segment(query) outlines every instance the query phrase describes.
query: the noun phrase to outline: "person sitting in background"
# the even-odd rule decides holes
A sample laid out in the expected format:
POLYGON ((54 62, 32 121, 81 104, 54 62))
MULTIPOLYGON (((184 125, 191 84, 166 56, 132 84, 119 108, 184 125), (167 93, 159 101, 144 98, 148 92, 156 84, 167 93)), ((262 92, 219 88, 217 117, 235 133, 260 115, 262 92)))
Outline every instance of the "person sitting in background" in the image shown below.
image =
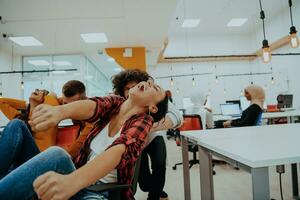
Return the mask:
POLYGON ((203 129, 209 128, 208 129, 214 128, 213 116, 212 115, 212 110, 206 107, 205 106, 205 105, 207 101, 207 95, 203 94, 205 93, 201 91, 196 91, 198 92, 193 93, 191 97, 191 101, 193 105, 189 106, 186 110, 185 113, 188 114, 196 114, 200 115, 203 127, 203 129))
MULTIPOLYGON (((59 103, 68 103, 82 99, 87 99, 85 92, 85 87, 82 82, 75 80, 71 80, 64 84, 62 91, 63 95, 61 99, 58 99, 54 93, 49 94, 48 90, 40 90, 36 89, 31 95, 27 109, 22 112, 18 111, 18 108, 26 108, 26 101, 4 98, 0 98, 2 111, 11 119, 16 118, 24 121, 12 121, 14 129, 8 130, 4 129, 0 139, 0 158, 7 158, 1 161, 0 166, 0 178, 6 174, 11 170, 19 166, 28 159, 50 147, 56 145, 56 140, 57 126, 48 129, 44 131, 31 131, 31 127, 29 126, 28 121, 30 119, 32 111, 39 104, 59 105, 59 103), (24 149, 30 149, 30 151, 24 151, 24 149)), ((86 136, 90 131, 94 125, 87 123, 79 123, 82 125, 81 134, 77 140, 67 150, 73 158, 78 154, 81 147, 86 136)))
MULTIPOLYGON (((140 171, 138 180, 139 186, 141 190, 148 193, 148 200, 164 200, 168 198, 167 193, 163 191, 164 186, 165 182, 166 170, 166 145, 163 136, 166 133, 158 132, 161 130, 166 130, 171 128, 175 128, 181 125, 183 119, 181 114, 175 107, 171 102, 168 102, 168 111, 165 118, 159 122, 154 124, 150 132, 147 137, 147 146, 143 151, 141 156, 141 160, 140 171), (151 167, 152 171, 150 171, 149 160, 148 155, 151 160, 151 167)), ((119 95, 127 99, 129 96, 129 90, 134 87, 138 84, 143 81, 153 80, 153 78, 146 72, 136 69, 131 70, 126 70, 119 73, 115 75, 112 79, 113 87, 115 94, 119 95)), ((166 90, 166 97, 169 99, 171 95, 166 90)))
MULTIPOLYGON (((81 81, 75 80, 70 80, 63 85, 62 90, 62 96, 60 99, 61 104, 66 104, 71 103, 75 101, 89 99, 86 95, 86 90, 85 86, 81 81)), ((73 120, 73 123, 76 124, 80 125, 80 135, 72 145, 66 149, 69 154, 70 154, 72 158, 75 158, 79 153, 81 147, 82 147, 83 143, 86 138, 88 133, 90 132, 94 125, 86 122, 73 120)))
MULTIPOLYGON (((77 120, 87 120, 95 125, 91 132, 89 133, 79 154, 75 159, 75 166, 70 158, 69 153, 58 147, 52 147, 41 153, 24 163, 0 180, 0 196, 4 199, 30 199, 37 193, 39 199, 68 199, 73 196, 76 199, 101 199, 103 195, 83 189, 95 183, 100 184, 111 182, 118 182, 124 184, 130 184, 132 179, 134 165, 145 145, 147 135, 151 128, 154 122, 160 121, 166 115, 168 101, 163 89, 156 85, 151 81, 141 82, 129 90, 129 96, 127 100, 122 97, 116 95, 103 97, 97 97, 87 100, 83 100, 59 106, 40 105, 34 110, 32 120, 30 124, 33 130, 43 130, 56 125, 62 120, 69 118, 77 120)), ((122 199, 134 199, 131 188, 122 192, 122 199)), ((6 129, 14 129, 13 124, 9 124, 6 129)))
MULTIPOLYGON (((26 124, 30 131, 30 127, 28 124, 28 120, 30 119, 32 111, 35 107, 42 103, 52 105, 60 105, 54 93, 49 93, 49 91, 45 90, 36 89, 30 96, 28 105, 26 105, 26 101, 16 99, 8 98, 0 98, 0 109, 6 117, 10 120, 16 118, 22 120, 26 124)), ((43 151, 49 147, 55 145, 56 139, 57 127, 53 127, 47 130, 39 132, 33 132, 31 133, 34 138, 37 145, 39 151, 43 151)), ((11 153, 11 148, 17 149, 18 144, 23 144, 23 135, 18 136, 14 133, 8 133, 7 131, 5 135, 3 131, 0 141, 0 149, 4 148, 4 151, 11 153), (3 147, 4 144, 6 148, 3 147)))
POLYGON ((263 88, 257 85, 250 85, 246 87, 244 91, 246 99, 250 101, 250 105, 247 109, 242 112, 242 114, 241 118, 234 120, 229 120, 223 123, 224 128, 231 127, 256 126, 254 125, 256 125, 263 111, 263 106, 265 99, 265 92, 263 88))

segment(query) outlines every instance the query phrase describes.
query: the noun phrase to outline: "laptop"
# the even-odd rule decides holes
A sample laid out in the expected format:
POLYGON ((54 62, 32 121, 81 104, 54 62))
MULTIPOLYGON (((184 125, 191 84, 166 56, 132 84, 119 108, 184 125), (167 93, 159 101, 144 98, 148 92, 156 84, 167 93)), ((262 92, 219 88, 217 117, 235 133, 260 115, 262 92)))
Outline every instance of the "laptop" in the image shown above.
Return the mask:
POLYGON ((225 104, 220 104, 221 110, 221 114, 226 116, 239 117, 241 116, 241 110, 239 104, 236 104, 229 103, 225 104))

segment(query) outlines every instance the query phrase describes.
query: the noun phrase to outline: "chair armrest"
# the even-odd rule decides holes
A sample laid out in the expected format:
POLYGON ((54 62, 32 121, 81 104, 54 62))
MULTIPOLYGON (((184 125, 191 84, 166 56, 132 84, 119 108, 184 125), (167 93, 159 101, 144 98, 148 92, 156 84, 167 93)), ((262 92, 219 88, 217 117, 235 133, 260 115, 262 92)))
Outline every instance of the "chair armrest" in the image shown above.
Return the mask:
POLYGON ((131 187, 131 184, 127 184, 111 183, 106 183, 104 184, 98 184, 87 187, 86 189, 96 192, 109 191, 114 191, 119 190, 126 189, 131 187))

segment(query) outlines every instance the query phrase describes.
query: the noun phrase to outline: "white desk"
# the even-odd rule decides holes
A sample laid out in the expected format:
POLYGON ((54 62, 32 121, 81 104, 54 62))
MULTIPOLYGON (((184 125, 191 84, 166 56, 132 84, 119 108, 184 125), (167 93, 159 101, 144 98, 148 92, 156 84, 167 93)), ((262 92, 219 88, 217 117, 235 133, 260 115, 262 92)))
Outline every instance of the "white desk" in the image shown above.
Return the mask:
POLYGON ((198 131, 190 131, 182 132, 182 148, 184 173, 185 199, 189 200, 191 199, 188 163, 188 141, 189 141, 199 144, 200 173, 201 196, 201 200, 210 200, 214 199, 212 168, 212 155, 216 155, 221 157, 227 161, 227 162, 237 164, 237 166, 251 173, 252 177, 252 184, 253 200, 263 200, 270 199, 269 192, 269 186, 268 167, 270 166, 296 163, 300 163, 300 150, 299 146, 300 136, 300 124, 285 124, 283 125, 276 125, 253 127, 222 129, 217 129, 198 131))
POLYGON ((300 110, 292 110, 292 111, 276 112, 267 112, 263 113, 262 118, 265 119, 271 119, 276 118, 287 117, 288 121, 288 123, 292 123, 294 122, 294 118, 298 116, 300 116, 300 110))

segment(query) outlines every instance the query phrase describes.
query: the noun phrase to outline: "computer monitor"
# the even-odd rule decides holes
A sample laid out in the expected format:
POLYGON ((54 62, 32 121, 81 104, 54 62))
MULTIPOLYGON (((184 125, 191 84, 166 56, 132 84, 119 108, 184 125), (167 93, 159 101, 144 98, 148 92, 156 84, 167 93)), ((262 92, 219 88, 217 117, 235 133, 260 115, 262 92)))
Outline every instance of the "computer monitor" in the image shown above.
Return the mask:
POLYGON ((241 114, 241 112, 239 104, 220 104, 221 110, 222 115, 237 116, 240 116, 241 114))
POLYGON ((242 111, 246 110, 250 105, 250 101, 247 100, 245 96, 240 96, 240 106, 242 111))
POLYGON ((281 94, 277 96, 278 108, 292 108, 293 100, 293 95, 291 94, 281 94))
POLYGON ((240 107, 240 100, 226 100, 226 103, 235 104, 239 104, 240 107))

